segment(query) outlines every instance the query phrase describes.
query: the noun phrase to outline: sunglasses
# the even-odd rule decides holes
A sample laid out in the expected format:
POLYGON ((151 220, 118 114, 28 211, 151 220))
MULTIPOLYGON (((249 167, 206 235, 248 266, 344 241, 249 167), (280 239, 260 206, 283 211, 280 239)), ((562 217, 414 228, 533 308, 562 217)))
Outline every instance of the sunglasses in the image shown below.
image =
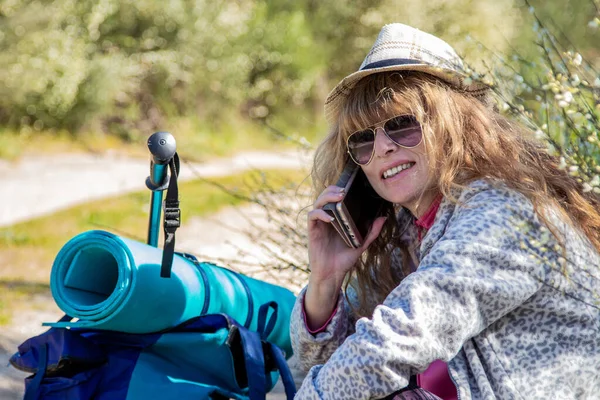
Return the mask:
POLYGON ((399 115, 386 120, 371 128, 357 131, 351 134, 347 139, 347 151, 354 162, 359 165, 366 165, 370 163, 373 157, 375 148, 375 139, 377 130, 381 128, 386 136, 394 143, 399 146, 405 148, 413 148, 419 145, 422 140, 422 131, 419 123, 413 115, 399 115))

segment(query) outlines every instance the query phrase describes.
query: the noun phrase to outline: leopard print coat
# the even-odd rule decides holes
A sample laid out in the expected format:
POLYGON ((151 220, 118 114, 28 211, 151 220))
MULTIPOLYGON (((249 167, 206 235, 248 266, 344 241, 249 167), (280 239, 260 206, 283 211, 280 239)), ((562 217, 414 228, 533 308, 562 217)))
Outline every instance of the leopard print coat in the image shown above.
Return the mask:
MULTIPOLYGON (((308 332, 302 314, 304 290, 299 294, 292 316, 291 331, 293 348, 303 367, 310 370, 297 394, 296 399, 376 399, 385 397, 407 385, 410 376, 423 371, 435 359, 447 362, 450 375, 457 388, 459 399, 600 399, 600 256, 583 234, 560 220, 557 213, 547 213, 551 225, 543 225, 534 212, 532 204, 521 194, 502 185, 480 180, 472 183, 458 195, 458 204, 443 200, 432 226, 417 249, 418 268, 400 282, 381 304, 374 307, 371 318, 354 319, 346 297, 340 295, 336 314, 325 330, 314 336, 308 332)), ((349 290, 350 303, 356 301, 356 296, 349 290)))

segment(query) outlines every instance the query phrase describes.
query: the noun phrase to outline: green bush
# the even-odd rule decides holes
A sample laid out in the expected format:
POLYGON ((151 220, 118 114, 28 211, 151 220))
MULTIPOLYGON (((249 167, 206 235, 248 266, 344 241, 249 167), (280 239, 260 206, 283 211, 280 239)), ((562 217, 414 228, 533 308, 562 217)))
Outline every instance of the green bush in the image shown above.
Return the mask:
POLYGON ((470 0, 432 1, 424 5, 415 0, 339 1, 243 0, 234 2, 223 0, 176 0, 165 2, 150 0, 4 0, 0 7, 0 124, 11 129, 30 127, 34 129, 66 129, 75 134, 80 131, 103 131, 129 140, 158 128, 164 129, 173 118, 193 117, 217 128, 224 119, 254 120, 285 131, 291 127, 320 125, 323 100, 335 83, 349 72, 357 69, 383 23, 396 21, 404 22, 439 35, 453 43, 471 59, 478 60, 476 48, 464 39, 467 34, 495 49, 505 50, 508 42, 519 36, 522 11, 514 1, 470 0))
POLYGON ((495 54, 496 62, 491 65, 486 78, 494 83, 494 88, 500 99, 500 108, 520 119, 535 132, 537 138, 546 142, 550 153, 559 156, 561 161, 560 167, 567 169, 583 183, 586 190, 600 193, 600 76, 597 69, 600 64, 595 58, 597 49, 589 47, 589 43, 598 43, 599 38, 598 26, 600 9, 592 8, 597 14, 580 15, 586 23, 576 20, 574 24, 581 32, 580 43, 575 43, 565 36, 555 23, 546 21, 530 3, 526 3, 532 20, 533 43, 537 51, 522 55, 515 52, 508 58, 495 54))

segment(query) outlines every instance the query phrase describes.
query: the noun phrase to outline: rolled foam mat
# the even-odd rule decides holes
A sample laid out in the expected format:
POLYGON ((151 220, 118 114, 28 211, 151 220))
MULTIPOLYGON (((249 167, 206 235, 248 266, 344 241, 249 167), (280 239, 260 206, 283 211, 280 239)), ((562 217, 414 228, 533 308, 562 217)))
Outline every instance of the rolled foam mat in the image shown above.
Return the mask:
POLYGON ((67 314, 77 320, 69 322, 43 323, 49 326, 101 329, 132 333, 150 333, 170 328, 202 314, 224 313, 252 330, 257 330, 260 306, 267 303, 277 302, 277 315, 273 329, 266 338, 286 352, 288 358, 292 353, 289 332, 290 313, 296 297, 288 289, 242 275, 210 263, 197 263, 176 254, 172 263, 171 278, 160 277, 162 250, 137 241, 118 236, 108 232, 96 230, 82 233, 67 242, 59 252, 53 264, 50 281, 51 291, 58 306, 67 314))

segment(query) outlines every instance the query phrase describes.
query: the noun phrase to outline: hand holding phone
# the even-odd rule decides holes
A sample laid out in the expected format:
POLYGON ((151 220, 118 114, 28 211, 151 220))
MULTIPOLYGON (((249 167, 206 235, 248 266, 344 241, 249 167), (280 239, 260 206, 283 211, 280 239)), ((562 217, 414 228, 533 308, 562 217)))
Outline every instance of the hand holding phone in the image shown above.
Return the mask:
POLYGON ((377 217, 381 215, 385 201, 375 192, 369 183, 361 168, 351 160, 349 160, 339 178, 336 186, 344 188, 344 196, 340 201, 332 203, 328 203, 322 208, 333 218, 332 225, 340 236, 349 247, 358 248, 362 245, 373 222, 377 217))
MULTIPOLYGON (((314 209, 308 213, 309 263, 311 272, 304 302, 308 326, 319 327, 326 321, 337 301, 339 292, 346 276, 361 255, 364 241, 375 220, 385 208, 386 202, 374 192, 360 168, 350 160, 337 182, 337 186, 345 189, 342 198, 334 186, 327 187, 315 201, 314 209), (342 240, 341 242, 328 224, 333 226, 342 240)), ((381 230, 384 221, 380 221, 374 226, 373 237, 381 230)))

